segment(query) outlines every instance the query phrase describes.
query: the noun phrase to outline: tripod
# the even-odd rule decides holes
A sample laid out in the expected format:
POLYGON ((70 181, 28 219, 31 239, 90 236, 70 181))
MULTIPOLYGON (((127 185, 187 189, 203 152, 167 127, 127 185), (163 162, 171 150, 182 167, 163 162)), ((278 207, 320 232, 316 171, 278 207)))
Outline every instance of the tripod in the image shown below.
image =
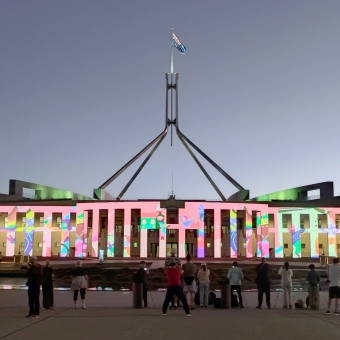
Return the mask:
POLYGON ((148 291, 149 295, 150 294, 152 302, 153 302, 153 306, 155 307, 155 304, 152 293, 150 292, 152 291, 148 291))

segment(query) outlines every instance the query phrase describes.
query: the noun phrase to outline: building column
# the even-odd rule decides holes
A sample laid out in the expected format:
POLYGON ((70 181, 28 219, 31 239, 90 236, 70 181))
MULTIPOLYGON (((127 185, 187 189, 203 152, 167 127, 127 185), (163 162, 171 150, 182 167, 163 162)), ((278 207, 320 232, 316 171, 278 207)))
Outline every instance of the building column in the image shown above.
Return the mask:
POLYGON ((164 217, 164 221, 159 223, 159 246, 158 250, 159 258, 164 258, 167 256, 166 251, 166 232, 167 228, 166 219, 166 211, 164 208, 164 210, 162 213, 164 217))
POLYGON ((221 258, 221 209, 214 209, 214 258, 221 258))
POLYGON ((28 255, 32 256, 33 252, 33 248, 34 228, 34 213, 33 211, 29 209, 26 213, 26 226, 24 232, 25 232, 24 251, 24 255, 28 255))
POLYGON ((337 252, 336 237, 337 231, 335 223, 335 214, 333 211, 329 211, 329 213, 327 214, 327 218, 328 238, 328 256, 335 257, 337 257, 337 252))
POLYGON ((70 223, 70 213, 63 213, 62 215, 61 234, 61 249, 60 256, 62 257, 66 257, 69 255, 70 245, 70 228, 71 230, 70 223))
POLYGON ((15 233, 17 222, 17 214, 18 208, 14 207, 12 211, 8 213, 8 230, 6 234, 6 256, 11 256, 15 255, 15 233))
MULTIPOLYGON (((92 246, 91 253, 90 253, 92 257, 99 257, 98 245, 99 233, 99 209, 95 206, 92 212, 92 237, 91 242, 92 246)), ((88 251, 89 253, 89 248, 88 251)))
POLYGON ((75 251, 75 256, 78 257, 83 257, 83 247, 84 241, 83 243, 84 233, 84 229, 85 215, 84 210, 79 209, 79 207, 77 207, 76 227, 76 232, 75 251))
POLYGON ((256 214, 256 235, 257 239, 256 246, 257 244, 256 249, 257 257, 262 257, 262 238, 261 217, 261 213, 257 211, 256 214))
POLYGON ((115 209, 110 207, 109 206, 108 213, 108 224, 107 229, 108 227, 107 236, 107 257, 114 257, 114 250, 115 226, 115 209))
POLYGON ((181 225, 180 226, 178 230, 178 257, 180 258, 184 258, 186 257, 185 242, 185 227, 181 225))
POLYGON ((140 257, 147 257, 148 239, 147 234, 148 236, 148 229, 140 229, 140 241, 139 239, 140 245, 140 257))
POLYGON ((274 217, 274 238, 275 246, 274 244, 275 250, 275 257, 278 258, 283 258, 283 236, 282 223, 279 223, 279 216, 278 212, 275 212, 274 217))
POLYGON ((131 209, 124 209, 124 240, 123 257, 130 257, 131 255, 131 251, 130 253, 131 247, 131 209))
POLYGON ((52 213, 48 214, 49 213, 44 212, 44 230, 47 230, 43 232, 43 243, 42 256, 45 257, 49 257, 51 256, 52 238, 52 213))
POLYGON ((249 258, 253 258, 252 239, 252 211, 248 212, 247 208, 245 208, 245 219, 246 237, 246 257, 249 258))
POLYGON ((237 212, 235 209, 231 209, 230 212, 230 258, 237 258, 238 256, 238 246, 237 227, 237 212))
POLYGON ((311 213, 309 215, 310 241, 311 257, 314 258, 318 258, 319 256, 319 240, 318 235, 319 231, 318 224, 318 213, 314 208, 311 213))
POLYGON ((269 238, 268 221, 268 213, 266 212, 262 212, 261 215, 261 249, 262 257, 269 258, 269 243, 268 236, 269 238))
POLYGON ((292 226, 291 230, 292 238, 292 248, 293 258, 301 258, 301 240, 300 221, 300 214, 296 213, 292 213, 291 217, 292 219, 292 226))

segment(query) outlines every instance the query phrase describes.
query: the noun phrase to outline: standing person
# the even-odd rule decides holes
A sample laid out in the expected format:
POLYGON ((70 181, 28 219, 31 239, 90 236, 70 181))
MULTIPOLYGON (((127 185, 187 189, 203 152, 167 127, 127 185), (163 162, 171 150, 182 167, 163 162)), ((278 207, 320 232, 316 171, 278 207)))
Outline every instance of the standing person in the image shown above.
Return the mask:
POLYGON ((191 256, 187 254, 186 259, 186 263, 182 265, 183 274, 184 288, 183 290, 186 296, 187 302, 190 307, 191 310, 195 309, 194 300, 195 294, 197 290, 196 280, 195 282, 196 265, 192 263, 191 262, 191 256))
POLYGON ((266 259, 263 257, 260 264, 255 267, 257 268, 255 268, 257 276, 255 281, 257 285, 258 291, 258 304, 257 309, 262 309, 263 295, 264 293, 266 296, 266 303, 269 310, 271 306, 270 301, 270 276, 269 278, 270 266, 266 263, 266 259))
POLYGON ((319 288, 320 276, 316 271, 315 269, 315 265, 310 263, 309 268, 310 270, 307 275, 306 279, 308 282, 308 292, 309 294, 307 299, 311 309, 318 309, 319 302, 317 298, 319 288))
POLYGON ((209 277, 210 275, 210 271, 207 267, 206 263, 202 263, 197 275, 199 282, 200 304, 200 307, 208 307, 209 297, 209 285, 210 281, 209 277))
POLYGON ((340 298, 340 273, 339 258, 333 258, 333 264, 328 267, 327 275, 328 275, 329 286, 329 290, 328 309, 326 313, 326 314, 330 314, 330 309, 332 301, 332 299, 335 299, 335 309, 334 314, 336 315, 340 315, 338 311, 338 302, 340 298))
POLYGON ((168 286, 166 296, 163 304, 162 313, 163 316, 167 315, 167 309, 170 302, 175 295, 176 295, 183 305, 186 315, 187 316, 191 316, 187 302, 180 284, 180 280, 181 270, 177 267, 175 258, 169 261, 169 267, 166 271, 168 286))
POLYGON ((284 297, 283 308, 287 308, 289 306, 290 310, 292 307, 292 282, 293 272, 289 267, 289 263, 285 262, 283 266, 279 269, 278 274, 282 277, 281 281, 282 289, 283 287, 284 297), (287 299, 287 295, 288 297, 288 302, 287 299))
POLYGON ((144 306, 145 308, 148 307, 147 294, 148 290, 147 281, 147 272, 146 263, 145 261, 141 261, 140 263, 140 267, 137 271, 133 276, 133 280, 135 284, 143 284, 143 294, 144 306))
POLYGON ((42 281, 43 301, 43 309, 53 309, 54 302, 53 299, 53 276, 54 278, 53 270, 50 265, 50 260, 48 259, 47 258, 45 267, 43 267, 42 281))
POLYGON ((37 256, 33 256, 29 259, 32 261, 28 264, 27 277, 27 281, 26 285, 28 286, 29 311, 29 314, 25 317, 35 318, 39 318, 40 310, 40 303, 39 299, 40 295, 40 288, 42 277, 42 269, 41 265, 37 263, 37 256))
POLYGON ((74 308, 77 309, 78 307, 77 303, 78 297, 78 291, 80 291, 80 294, 82 302, 82 309, 86 309, 85 301, 85 297, 86 291, 88 284, 88 277, 86 273, 82 267, 82 263, 79 259, 78 261, 77 259, 76 268, 73 269, 71 274, 72 278, 71 290, 74 292, 74 308))
MULTIPOLYGON (((170 257, 167 257, 165 261, 165 269, 169 268, 170 267, 170 263, 174 260, 176 264, 178 267, 179 268, 181 267, 181 263, 180 259, 176 256, 177 252, 175 249, 171 249, 170 253, 170 257)), ((171 301, 171 309, 177 309, 177 304, 178 300, 177 296, 174 296, 171 301)))
POLYGON ((231 291, 231 295, 233 295, 234 290, 236 290, 239 300, 239 302, 240 308, 244 308, 243 303, 241 287, 241 283, 244 278, 243 271, 238 266, 238 262, 234 261, 236 262, 233 262, 233 266, 228 272, 227 276, 230 281, 231 291))

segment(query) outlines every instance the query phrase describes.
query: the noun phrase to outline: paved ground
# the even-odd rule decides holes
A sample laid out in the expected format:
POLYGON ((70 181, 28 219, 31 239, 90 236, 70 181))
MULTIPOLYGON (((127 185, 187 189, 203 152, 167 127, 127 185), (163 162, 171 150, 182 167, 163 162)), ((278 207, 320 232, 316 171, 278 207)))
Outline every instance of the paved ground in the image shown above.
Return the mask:
MULTIPOLYGON (((27 319, 23 317, 27 314, 27 291, 0 291, 0 339, 16 340, 21 339, 32 339, 36 340, 45 339, 55 340, 79 339, 83 340, 104 338, 121 339, 171 340, 179 337, 183 339, 211 339, 218 340, 232 337, 233 340, 250 339, 254 340, 270 337, 279 340, 306 338, 310 340, 319 339, 338 338, 340 330, 340 316, 324 315, 327 296, 326 292, 321 292, 321 311, 299 310, 282 310, 282 293, 280 293, 276 307, 271 310, 264 309, 256 311, 256 293, 244 293, 249 307, 244 309, 223 310, 211 308, 194 310, 191 318, 185 317, 183 310, 169 311, 167 316, 162 317, 160 308, 164 297, 164 293, 156 292, 152 293, 155 306, 149 294, 150 308, 140 310, 132 309, 132 293, 112 292, 87 292, 87 310, 73 310, 72 293, 68 291, 63 292, 55 291, 56 309, 48 311, 43 310, 40 319, 27 319)), ((306 293, 295 293, 295 298, 306 298, 306 293)), ((277 294, 272 292, 272 304, 274 306, 277 294)))

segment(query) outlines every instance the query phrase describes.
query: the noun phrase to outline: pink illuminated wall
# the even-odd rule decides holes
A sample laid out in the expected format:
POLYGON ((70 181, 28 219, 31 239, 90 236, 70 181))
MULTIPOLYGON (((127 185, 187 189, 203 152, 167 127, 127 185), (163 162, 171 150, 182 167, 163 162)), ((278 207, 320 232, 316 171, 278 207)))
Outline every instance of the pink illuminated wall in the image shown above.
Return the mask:
POLYGON ((327 234, 329 252, 329 256, 337 256, 336 238, 340 231, 336 226, 336 215, 340 213, 340 208, 326 208, 322 207, 314 208, 290 208, 270 207, 266 204, 250 203, 204 202, 186 202, 184 208, 179 209, 179 219, 178 224, 167 225, 166 220, 166 210, 160 208, 160 201, 134 202, 115 201, 111 202, 90 201, 85 203, 79 203, 76 207, 68 206, 0 206, 0 212, 8 215, 8 226, 0 226, 0 231, 6 231, 6 255, 11 256, 18 253, 16 246, 16 232, 25 232, 25 252, 30 254, 35 231, 43 232, 43 245, 42 252, 43 256, 51 256, 51 239, 52 231, 57 230, 61 232, 61 256, 68 256, 70 244, 70 233, 73 229, 70 222, 72 213, 76 213, 76 238, 75 245, 77 257, 91 256, 98 257, 99 253, 99 213, 101 209, 108 211, 107 238, 107 244, 101 246, 106 252, 108 257, 114 257, 115 229, 115 209, 124 209, 123 257, 131 257, 131 209, 141 209, 141 218, 151 221, 149 226, 140 229, 140 257, 148 257, 148 244, 147 231, 151 224, 159 230, 159 257, 166 257, 166 229, 177 229, 179 234, 178 249, 178 255, 183 258, 186 254, 185 234, 187 230, 193 229, 197 230, 197 256, 202 259, 205 255, 204 224, 204 213, 205 209, 214 210, 214 258, 221 258, 221 210, 230 210, 230 256, 235 259, 244 249, 238 249, 244 246, 246 257, 251 258, 256 251, 258 256, 269 257, 270 248, 274 246, 274 257, 283 257, 283 233, 291 233, 294 257, 301 257, 301 234, 310 233, 311 251, 311 257, 319 257, 319 233, 327 234), (239 238, 244 236, 237 226, 237 214, 241 211, 245 211, 245 242, 240 242, 239 238), (290 214, 292 218, 292 228, 288 231, 282 227, 282 214, 290 214), (92 234, 90 243, 88 243, 88 212, 92 210, 92 234), (318 214, 327 215, 327 227, 318 228, 318 214), (300 214, 309 215, 309 228, 300 226, 300 214), (60 228, 53 225, 53 217, 55 213, 62 214, 62 223, 60 228), (17 224, 18 212, 26 216, 26 225, 17 224), (44 225, 35 222, 37 214, 44 217, 44 225), (252 225, 252 213, 257 213, 256 226, 252 225), (274 235, 274 245, 269 246, 269 236, 274 235), (274 216, 274 225, 269 225, 269 215, 274 216), (256 237, 256 250, 252 246, 252 240, 256 237), (88 250, 88 244, 92 245, 88 250))

